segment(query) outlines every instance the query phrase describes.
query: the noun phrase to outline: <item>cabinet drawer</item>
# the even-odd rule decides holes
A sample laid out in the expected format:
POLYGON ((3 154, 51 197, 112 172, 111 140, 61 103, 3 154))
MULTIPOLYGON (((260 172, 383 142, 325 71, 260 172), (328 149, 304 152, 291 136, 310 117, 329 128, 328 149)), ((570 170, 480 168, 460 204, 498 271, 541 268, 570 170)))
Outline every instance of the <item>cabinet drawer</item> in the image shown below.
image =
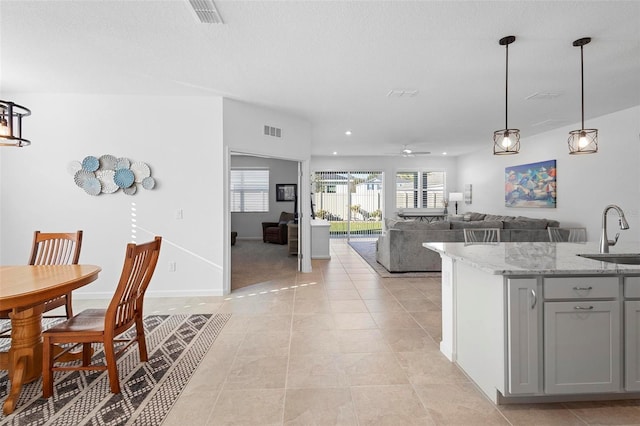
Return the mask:
POLYGON ((624 296, 627 298, 640 298, 640 277, 624 277, 624 296))
POLYGON ((545 278, 543 283, 544 299, 587 299, 610 298, 617 298, 619 290, 618 285, 619 281, 617 277, 570 277, 566 278, 545 278))

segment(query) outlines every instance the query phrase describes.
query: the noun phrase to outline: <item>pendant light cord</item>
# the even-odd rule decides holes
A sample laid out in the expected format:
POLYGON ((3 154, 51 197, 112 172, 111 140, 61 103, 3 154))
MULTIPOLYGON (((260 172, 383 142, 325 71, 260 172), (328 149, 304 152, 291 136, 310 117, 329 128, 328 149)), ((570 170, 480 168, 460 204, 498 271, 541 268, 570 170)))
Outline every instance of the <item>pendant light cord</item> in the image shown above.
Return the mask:
POLYGON ((583 131, 585 127, 584 124, 584 71, 583 50, 583 45, 580 46, 581 52, 581 112, 582 124, 581 128, 583 131))
POLYGON ((506 53, 506 57, 505 64, 506 62, 505 82, 505 129, 508 129, 508 44, 505 45, 506 53))

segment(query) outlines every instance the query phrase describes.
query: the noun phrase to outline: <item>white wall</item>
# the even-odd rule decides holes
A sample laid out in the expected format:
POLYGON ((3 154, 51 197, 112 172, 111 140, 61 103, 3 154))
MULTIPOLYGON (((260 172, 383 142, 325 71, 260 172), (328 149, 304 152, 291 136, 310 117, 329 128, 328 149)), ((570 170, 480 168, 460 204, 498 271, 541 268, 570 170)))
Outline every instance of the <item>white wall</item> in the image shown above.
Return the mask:
POLYGON ((286 184, 297 183, 297 179, 298 163, 293 161, 259 157, 240 155, 231 155, 231 167, 265 167, 269 169, 269 212, 231 213, 231 230, 238 232, 238 238, 258 239, 262 240, 262 222, 277 222, 281 212, 284 211, 294 213, 294 205, 293 201, 276 201, 276 194, 275 187, 277 183, 286 184))
MULTIPOLYGON (((606 205, 614 203, 623 208, 631 229, 621 232, 620 241, 635 242, 640 241, 640 143, 640 105, 632 108, 589 120, 585 124, 585 128, 597 128, 599 132, 599 153, 587 155, 569 155, 567 145, 568 131, 580 128, 580 123, 526 138, 526 130, 522 130, 521 149, 520 154, 508 156, 493 156, 492 151, 492 138, 488 134, 485 149, 459 158, 458 166, 460 187, 468 183, 473 184, 473 201, 471 205, 462 205, 462 211, 473 211, 518 216, 543 217, 560 221, 561 226, 586 226, 589 241, 597 241, 600 235, 602 211, 606 205), (554 159, 557 161, 557 207, 553 209, 541 208, 509 208, 504 205, 504 173, 505 167, 554 159)), ((618 230, 616 213, 611 211, 609 223, 611 238, 618 230)))
POLYGON ((303 118, 272 109, 226 98, 223 100, 224 110, 224 142, 233 152, 248 153, 270 157, 302 161, 309 159, 311 148, 311 130, 310 123, 303 118), (263 130, 264 124, 282 129, 282 137, 278 138, 264 135, 263 130))
POLYGON ((395 176, 397 171, 446 171, 445 193, 454 192, 462 192, 463 188, 457 179, 458 168, 456 157, 434 156, 401 157, 381 156, 364 156, 360 157, 348 156, 313 156, 311 162, 311 173, 318 171, 382 171, 384 175, 384 204, 383 217, 395 217, 397 210, 395 204, 395 176))
MULTIPOLYGON (((272 109, 225 98, 223 102, 224 113, 223 117, 224 141, 226 156, 224 171, 227 182, 229 174, 231 152, 250 154, 267 157, 298 161, 301 165, 301 188, 309 188, 309 164, 311 148, 311 127, 308 121, 300 117, 272 109), (264 124, 282 129, 282 138, 263 135, 264 124)), ((303 256, 300 271, 307 272, 311 271, 310 247, 310 239, 306 236, 310 235, 310 194, 306 191, 299 191, 300 197, 299 201, 301 217, 299 223, 299 229, 301 240, 300 249, 303 256)), ((224 227, 226 234, 231 232, 231 220, 228 199, 224 203, 225 212, 224 227)), ((224 257, 225 274, 230 272, 230 254, 228 249, 224 257)), ((225 291, 229 290, 230 276, 224 275, 225 291)))
POLYGON ((0 152, 1 175, 0 264, 26 264, 34 229, 46 232, 85 230, 80 262, 99 265, 103 268, 98 280, 74 293, 78 297, 110 297, 120 275, 126 244, 131 241, 131 202, 137 203, 138 242, 150 240, 155 234, 164 237, 158 266, 148 294, 181 296, 211 294, 222 294, 224 238, 222 227, 224 211, 219 200, 223 200, 224 154, 222 136, 222 99, 215 97, 181 97, 41 94, 11 96, 10 99, 31 109, 32 115, 24 120, 24 134, 33 144, 25 148, 3 148, 0 152), (67 171, 68 162, 81 159, 88 155, 99 156, 105 154, 147 162, 158 185, 151 191, 141 189, 134 197, 121 193, 91 196, 75 185, 73 178, 67 171), (176 262, 177 272, 168 272, 169 261, 176 262), (176 220, 177 209, 183 209, 184 219, 176 220))

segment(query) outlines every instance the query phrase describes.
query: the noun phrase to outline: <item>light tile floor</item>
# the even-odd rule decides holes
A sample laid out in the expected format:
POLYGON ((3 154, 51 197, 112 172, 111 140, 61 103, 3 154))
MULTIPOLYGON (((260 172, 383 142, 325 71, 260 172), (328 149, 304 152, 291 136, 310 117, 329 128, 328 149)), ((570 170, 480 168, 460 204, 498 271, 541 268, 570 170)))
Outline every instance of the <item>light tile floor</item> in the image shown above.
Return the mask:
POLYGON ((381 278, 343 241, 331 241, 331 261, 314 261, 312 274, 299 274, 295 283, 269 282, 241 289, 224 298, 146 299, 145 313, 206 313, 227 312, 233 314, 164 422, 168 426, 201 425, 376 425, 448 424, 453 425, 529 425, 640 424, 640 401, 496 406, 485 398, 460 370, 439 352, 441 303, 439 279, 430 278, 381 278))

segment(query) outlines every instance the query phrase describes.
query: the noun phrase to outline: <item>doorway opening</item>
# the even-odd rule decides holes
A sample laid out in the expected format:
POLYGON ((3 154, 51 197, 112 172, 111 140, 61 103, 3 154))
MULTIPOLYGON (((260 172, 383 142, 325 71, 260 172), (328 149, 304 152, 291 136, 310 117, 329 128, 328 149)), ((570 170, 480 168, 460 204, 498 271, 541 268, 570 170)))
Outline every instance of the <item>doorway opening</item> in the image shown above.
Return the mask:
POLYGON ((330 221, 330 238, 373 238, 379 236, 382 231, 382 223, 384 198, 383 194, 384 180, 383 171, 346 171, 342 172, 330 171, 315 171, 312 182, 313 195, 312 199, 314 212, 316 217, 330 221))
MULTIPOLYGON (((276 280, 280 282, 295 281, 299 266, 298 246, 291 252, 289 233, 294 231, 287 222, 293 222, 293 217, 298 210, 299 188, 299 161, 242 154, 230 153, 230 181, 229 188, 230 230, 235 239, 230 248, 230 287, 231 291, 248 286, 276 280), (269 224, 275 225, 276 233, 265 238, 265 229, 269 224), (283 197, 282 190, 278 192, 282 187, 290 189, 295 187, 296 193, 293 197, 288 193, 283 197), (286 217, 285 223, 280 227, 281 217, 286 217)), ((296 241, 298 232, 296 227, 296 241)))

